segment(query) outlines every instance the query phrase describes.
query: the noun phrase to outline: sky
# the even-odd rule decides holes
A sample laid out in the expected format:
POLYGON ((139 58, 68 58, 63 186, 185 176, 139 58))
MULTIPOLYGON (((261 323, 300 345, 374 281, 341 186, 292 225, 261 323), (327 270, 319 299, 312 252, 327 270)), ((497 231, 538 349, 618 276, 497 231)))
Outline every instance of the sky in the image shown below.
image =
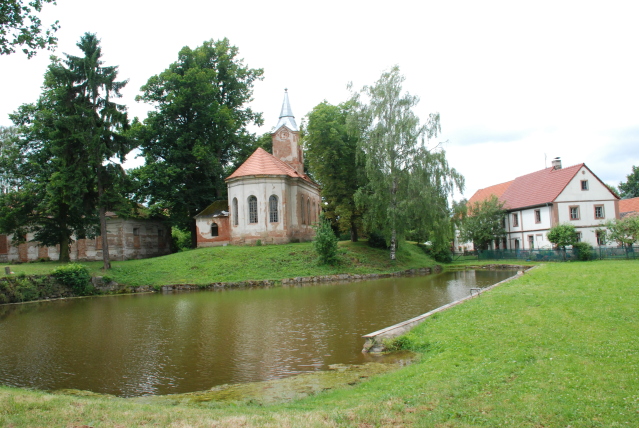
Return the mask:
MULTIPOLYGON (((186 45, 194 49, 206 40, 228 38, 248 67, 264 69, 264 80, 255 83, 253 109, 263 113, 265 125, 251 130, 259 134, 270 131, 277 121, 286 87, 298 124, 321 101, 337 104, 349 99, 349 81, 356 90, 375 83, 382 73, 397 64, 405 77, 404 90, 421 98, 415 111, 424 122, 431 112, 440 112, 442 132, 431 143, 442 143, 449 163, 465 177, 466 187, 456 198, 470 198, 475 191, 549 166, 553 157, 561 157, 563 166, 585 163, 603 182, 617 186, 639 163, 639 59, 637 55, 639 2, 633 1, 444 1, 392 1, 325 0, 321 2, 184 0, 180 2, 161 0, 57 0, 57 5, 44 5, 41 17, 44 24, 59 20, 58 46, 53 54, 62 58, 64 53, 80 55, 76 44, 85 32, 96 33, 101 42, 105 64, 119 66, 119 79, 129 80, 120 102, 128 107, 130 117, 144 118, 153 107, 134 101, 141 87, 152 76, 160 73, 176 60, 179 50, 186 45)), ((12 125, 8 115, 21 105, 37 101, 51 52, 41 50, 32 60, 20 53, 0 57, 0 126, 12 125)), ((126 165, 135 166, 142 161, 131 154, 126 165)))

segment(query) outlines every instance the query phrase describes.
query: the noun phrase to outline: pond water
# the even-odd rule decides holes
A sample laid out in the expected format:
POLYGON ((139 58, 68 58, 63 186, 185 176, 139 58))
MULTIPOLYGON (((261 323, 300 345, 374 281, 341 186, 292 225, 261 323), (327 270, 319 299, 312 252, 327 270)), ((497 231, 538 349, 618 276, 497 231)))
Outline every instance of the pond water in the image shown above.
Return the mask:
POLYGON ((348 283, 285 287, 113 296, 0 306, 0 384, 49 390, 64 389, 80 389, 126 397, 206 390, 216 385, 276 379, 304 372, 325 369, 331 364, 356 364, 375 359, 362 353, 363 335, 411 318, 469 295, 470 287, 486 287, 513 275, 515 271, 497 270, 493 271, 466 271, 348 283))

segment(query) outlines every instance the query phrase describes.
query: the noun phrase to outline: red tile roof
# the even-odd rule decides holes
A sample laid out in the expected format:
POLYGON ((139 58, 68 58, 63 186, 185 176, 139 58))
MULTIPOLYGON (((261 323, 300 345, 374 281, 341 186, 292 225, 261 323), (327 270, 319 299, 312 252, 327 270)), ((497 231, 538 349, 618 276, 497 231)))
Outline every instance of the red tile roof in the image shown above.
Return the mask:
POLYGON ((283 161, 275 157, 261 148, 258 148, 239 168, 228 177, 225 179, 228 180, 234 178, 246 176, 261 175, 288 175, 286 176, 301 178, 309 182, 313 183, 307 175, 298 173, 295 169, 283 161))
POLYGON ((582 167, 587 167, 584 163, 560 169, 555 169, 552 167, 521 176, 512 181, 496 185, 483 189, 478 190, 469 200, 470 203, 483 200, 493 195, 497 196, 500 201, 504 202, 504 208, 511 210, 541 205, 553 202, 565 188, 582 167))
POLYGON ((635 197, 637 198, 625 199, 619 200, 619 210, 620 214, 634 212, 639 212, 639 197, 635 197))

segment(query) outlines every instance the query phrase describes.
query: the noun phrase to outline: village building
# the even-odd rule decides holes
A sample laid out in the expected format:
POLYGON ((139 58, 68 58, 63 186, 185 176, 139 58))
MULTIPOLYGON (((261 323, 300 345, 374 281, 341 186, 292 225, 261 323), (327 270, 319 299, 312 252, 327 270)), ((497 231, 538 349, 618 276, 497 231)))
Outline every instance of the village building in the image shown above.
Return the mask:
MULTIPOLYGON (((170 245, 171 231, 162 218, 156 218, 139 215, 125 218, 117 216, 114 212, 107 212, 107 235, 109 247, 109 257, 111 261, 119 260, 140 259, 170 254, 171 250, 170 245)), ((13 246, 11 237, 7 235, 0 235, 0 262, 25 262, 43 260, 59 260, 60 249, 59 245, 50 247, 42 246, 37 242, 33 242, 33 233, 28 233, 25 242, 13 246)), ((75 261, 102 261, 102 238, 99 236, 92 239, 73 239, 70 249, 70 260, 75 261)))
MULTIPOLYGON (((469 206, 495 195, 503 204, 507 214, 504 220, 506 236, 491 243, 490 249, 505 249, 524 250, 552 248, 553 244, 547 239, 547 232, 556 225, 566 223, 574 225, 578 233, 579 240, 595 246, 606 245, 605 240, 597 231, 606 221, 620 218, 619 198, 583 163, 562 169, 560 158, 554 158, 551 167, 518 177, 514 180, 478 190, 468 201, 469 206)), ((465 243, 455 242, 455 249, 464 248, 465 243)))
POLYGON ((629 216, 639 215, 639 197, 634 197, 636 198, 622 199, 619 202, 620 219, 629 216))
POLYGON ((314 237, 313 225, 318 221, 321 208, 319 185, 311 180, 304 172, 304 156, 300 140, 300 133, 290 106, 286 90, 279 120, 272 133, 273 155, 259 148, 235 171, 226 180, 229 198, 225 201, 217 201, 196 216, 197 240, 198 247, 216 246, 229 244, 254 244, 258 242, 269 244, 309 241, 314 237))

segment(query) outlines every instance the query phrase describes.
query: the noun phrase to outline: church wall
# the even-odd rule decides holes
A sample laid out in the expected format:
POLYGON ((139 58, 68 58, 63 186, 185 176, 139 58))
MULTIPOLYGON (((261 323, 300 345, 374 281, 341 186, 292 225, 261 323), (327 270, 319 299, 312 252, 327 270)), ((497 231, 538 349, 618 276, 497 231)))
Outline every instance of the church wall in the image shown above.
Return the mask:
POLYGON ((197 215, 196 218, 197 248, 204 247, 221 246, 229 243, 231 239, 230 222, 228 216, 221 215, 213 216, 215 215, 201 216, 197 215), (213 224, 217 224, 217 236, 213 236, 213 224))

